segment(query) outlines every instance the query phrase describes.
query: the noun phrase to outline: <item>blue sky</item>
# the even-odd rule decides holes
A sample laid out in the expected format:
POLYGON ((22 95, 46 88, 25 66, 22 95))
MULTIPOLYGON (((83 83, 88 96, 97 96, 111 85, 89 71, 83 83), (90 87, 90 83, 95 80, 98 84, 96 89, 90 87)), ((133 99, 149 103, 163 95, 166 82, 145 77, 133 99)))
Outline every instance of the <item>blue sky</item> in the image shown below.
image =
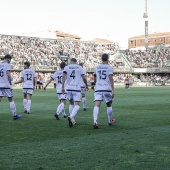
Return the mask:
MULTIPOLYGON (((143 14, 145 11, 145 0, 0 0, 0 24, 1 22, 0 30, 0 34, 16 34, 27 33, 46 30, 60 30, 71 34, 75 34, 80 36, 84 40, 91 40, 94 38, 106 38, 119 43, 122 48, 127 47, 127 42, 129 37, 135 36, 139 35, 144 34, 144 23, 143 14)), ((169 13, 170 1, 168 0, 148 0, 149 28, 149 33, 162 32, 170 32, 170 11, 169 13)))

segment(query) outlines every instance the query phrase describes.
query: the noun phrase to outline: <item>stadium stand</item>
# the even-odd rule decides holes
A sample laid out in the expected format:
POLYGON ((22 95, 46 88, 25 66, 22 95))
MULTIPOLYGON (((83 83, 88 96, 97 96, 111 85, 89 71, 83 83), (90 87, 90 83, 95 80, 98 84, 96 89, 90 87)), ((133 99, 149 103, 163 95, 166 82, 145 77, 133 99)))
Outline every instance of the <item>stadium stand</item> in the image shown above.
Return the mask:
POLYGON ((50 77, 52 73, 58 69, 59 64, 64 56, 68 60, 73 57, 77 59, 79 62, 83 62, 86 69, 88 73, 88 82, 94 81, 92 74, 94 67, 100 63, 100 56, 104 53, 108 53, 110 57, 110 63, 114 68, 115 78, 114 76, 115 83, 123 85, 125 77, 129 75, 132 84, 143 82, 143 83, 147 82, 150 84, 167 84, 169 81, 169 69, 167 73, 167 69, 170 65, 170 48, 151 48, 147 50, 130 50, 128 49, 124 51, 120 50, 118 43, 104 43, 93 41, 84 41, 65 39, 52 39, 32 37, 21 36, 7 35, 0 35, 0 54, 1 56, 7 53, 11 54, 13 58, 11 62, 13 69, 13 75, 14 79, 18 79, 19 75, 19 71, 23 70, 23 63, 26 61, 30 61, 33 69, 44 77, 44 83, 50 77))

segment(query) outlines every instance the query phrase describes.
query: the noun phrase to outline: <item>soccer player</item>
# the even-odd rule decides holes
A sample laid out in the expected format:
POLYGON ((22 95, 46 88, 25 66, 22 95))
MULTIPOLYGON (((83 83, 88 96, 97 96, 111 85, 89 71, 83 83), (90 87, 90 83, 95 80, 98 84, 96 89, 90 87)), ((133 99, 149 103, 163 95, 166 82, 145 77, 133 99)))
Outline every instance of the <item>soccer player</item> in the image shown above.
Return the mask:
POLYGON ((125 89, 129 89, 129 85, 130 81, 129 83, 129 77, 128 76, 126 77, 124 83, 125 81, 125 89))
POLYGON ((104 99, 106 103, 107 107, 108 123, 110 125, 112 125, 115 121, 116 120, 112 118, 112 100, 114 96, 114 88, 113 73, 113 69, 109 64, 108 66, 108 61, 109 59, 108 54, 103 54, 102 57, 102 64, 99 65, 95 67, 94 74, 95 89, 94 97, 95 105, 93 111, 93 115, 94 123, 93 127, 96 129, 98 129, 99 128, 97 120, 98 120, 99 109, 101 104, 101 101, 104 99))
MULTIPOLYGON (((85 84, 83 80, 83 78, 81 78, 81 83, 80 81, 81 85, 81 94, 82 98, 83 110, 86 111, 87 110, 86 101, 86 91, 85 84)), ((79 63, 80 67, 81 65, 83 69, 83 64, 84 63, 79 63)), ((85 77, 86 76, 86 72, 84 68, 83 70, 84 72, 85 77)))
POLYGON ((77 60, 74 58, 73 57, 70 61, 70 64, 64 68, 62 80, 62 93, 64 94, 66 88, 67 93, 67 97, 70 103, 69 108, 70 115, 68 118, 69 126, 72 127, 75 123, 76 125, 75 117, 78 111, 79 111, 81 98, 81 85, 80 81, 82 77, 84 82, 86 90, 88 90, 87 82, 85 74, 83 68, 79 65, 77 64, 77 60))
POLYGON ((41 76, 39 74, 36 79, 36 92, 38 89, 41 90, 41 84, 42 86, 41 81, 41 76))
POLYGON ((54 80, 55 80, 57 88, 56 91, 58 95, 59 101, 60 99, 60 104, 57 108, 57 110, 54 116, 55 116, 57 120, 61 120, 59 118, 59 114, 62 113, 64 118, 67 118, 68 117, 66 113, 65 114, 65 109, 64 107, 66 103, 66 91, 63 95, 62 92, 62 82, 63 70, 65 66, 65 63, 63 62, 59 64, 61 65, 60 66, 61 70, 55 72, 51 77, 51 78, 44 87, 44 90, 46 90, 46 87, 54 80))
POLYGON ((34 90, 36 78, 35 71, 31 69, 30 68, 30 62, 26 61, 28 62, 24 62, 24 69, 21 73, 21 78, 20 80, 15 82, 14 84, 24 83, 23 84, 23 97, 24 113, 30 114, 31 104, 31 98, 34 90))
POLYGON ((10 86, 12 85, 11 80, 12 82, 11 73, 11 65, 9 64, 12 58, 8 53, 6 56, 5 54, 4 61, 0 62, 0 102, 2 98, 3 97, 7 97, 9 101, 10 107, 11 110, 13 115, 13 119, 16 120, 22 117, 20 116, 22 115, 17 115, 16 111, 16 107, 14 102, 13 99, 12 87, 10 86))

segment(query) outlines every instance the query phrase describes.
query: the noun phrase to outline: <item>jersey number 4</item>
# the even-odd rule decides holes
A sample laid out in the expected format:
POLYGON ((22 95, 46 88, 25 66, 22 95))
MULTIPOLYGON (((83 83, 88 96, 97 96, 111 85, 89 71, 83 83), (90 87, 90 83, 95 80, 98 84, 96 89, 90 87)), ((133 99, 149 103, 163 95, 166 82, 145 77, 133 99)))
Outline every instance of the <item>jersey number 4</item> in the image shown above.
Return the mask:
POLYGON ((75 75, 75 70, 73 70, 70 76, 70 78, 71 76, 74 80, 76 76, 75 75))
POLYGON ((99 75, 99 78, 105 80, 107 76, 106 74, 106 70, 100 70, 98 71, 99 75))

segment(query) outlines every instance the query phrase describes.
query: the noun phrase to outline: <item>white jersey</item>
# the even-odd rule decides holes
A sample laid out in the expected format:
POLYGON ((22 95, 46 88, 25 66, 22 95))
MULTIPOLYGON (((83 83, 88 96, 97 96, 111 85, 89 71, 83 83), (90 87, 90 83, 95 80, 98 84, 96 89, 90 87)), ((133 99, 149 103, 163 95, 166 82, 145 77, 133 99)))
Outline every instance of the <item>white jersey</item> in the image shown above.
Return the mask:
POLYGON ((96 81, 95 92, 110 92, 112 91, 112 87, 109 79, 109 75, 113 75, 113 69, 110 65, 106 64, 101 64, 97 66, 96 65, 94 72, 94 76, 96 76, 96 81))
POLYGON ((67 75, 65 86, 65 89, 68 91, 75 91, 80 92, 81 90, 81 83, 80 83, 82 78, 82 74, 83 75, 85 74, 83 69, 80 65, 76 64, 71 64, 65 67, 63 72, 67 75))
POLYGON ((24 69, 21 73, 21 78, 23 78, 24 79, 23 84, 23 89, 33 89, 34 87, 34 79, 36 76, 35 71, 29 68, 28 69, 24 69))
MULTIPOLYGON (((82 77, 81 78, 81 83, 80 81, 81 88, 85 87, 85 84, 82 77)), ((86 75, 86 73, 85 69, 83 69, 84 73, 82 74, 86 75)))
POLYGON ((11 87, 11 86, 8 79, 7 72, 7 71, 11 71, 11 65, 9 63, 2 61, 4 62, 0 62, 0 88, 3 89, 10 89, 11 87))
POLYGON ((62 94, 62 82, 63 70, 61 70, 56 72, 50 77, 56 81, 57 90, 56 88, 57 91, 57 94, 62 94))

